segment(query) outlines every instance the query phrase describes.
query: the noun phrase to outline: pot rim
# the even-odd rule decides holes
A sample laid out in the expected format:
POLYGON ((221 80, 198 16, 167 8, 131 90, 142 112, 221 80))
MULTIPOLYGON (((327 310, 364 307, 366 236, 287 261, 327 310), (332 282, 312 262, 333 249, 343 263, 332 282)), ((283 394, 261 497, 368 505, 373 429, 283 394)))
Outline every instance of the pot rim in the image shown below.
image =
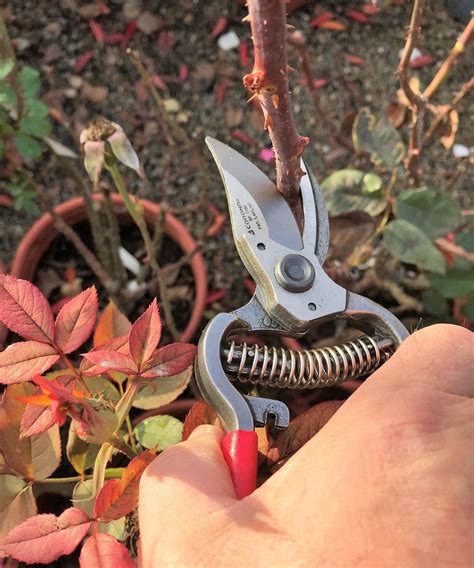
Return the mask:
MULTIPOLYGON (((10 272, 11 275, 28 280, 33 278, 42 259, 51 244, 60 234, 57 230, 49 213, 44 213, 31 227, 24 236, 16 251, 10 272)), ((189 264, 195 281, 195 295, 189 320, 186 327, 183 331, 180 340, 184 342, 191 340, 199 325, 205 308, 207 295, 207 272, 202 253, 198 251, 192 255, 189 264)), ((167 211, 165 218, 164 232, 179 245, 184 254, 188 255, 196 250, 197 244, 183 223, 167 211)), ((86 219, 86 209, 83 197, 75 197, 62 203, 55 208, 57 212, 67 223, 72 225, 86 219)), ((145 219, 149 223, 153 223, 160 211, 160 205, 146 199, 139 199, 140 203, 143 207, 145 219)), ((128 214, 121 198, 118 194, 112 194, 111 198, 118 211, 119 216, 128 214)), ((4 326, 0 332, 0 344, 5 339, 7 331, 4 326)), ((93 196, 95 200, 101 200, 101 195, 93 196)))

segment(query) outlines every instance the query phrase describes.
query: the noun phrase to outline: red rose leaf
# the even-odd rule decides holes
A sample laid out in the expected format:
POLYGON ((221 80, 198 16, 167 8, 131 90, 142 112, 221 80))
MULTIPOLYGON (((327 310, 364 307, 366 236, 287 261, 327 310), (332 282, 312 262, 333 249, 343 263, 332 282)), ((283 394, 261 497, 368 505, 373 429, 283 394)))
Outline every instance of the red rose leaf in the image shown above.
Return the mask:
POLYGON ((156 455, 156 450, 147 450, 133 459, 128 465, 124 471, 121 479, 115 478, 106 482, 97 496, 94 509, 94 517, 106 521, 116 520, 126 515, 136 508, 138 501, 139 484, 141 476, 148 465, 152 462, 156 455))
POLYGON ((79 561, 81 568, 109 568, 114 565, 117 568, 136 568, 136 563, 129 557, 127 548, 119 542, 110 534, 94 533, 86 542, 82 548, 79 561))
POLYGON ((173 376, 182 372, 192 364, 196 351, 196 346, 184 343, 174 343, 165 346, 157 351, 149 361, 140 376, 144 378, 152 378, 173 376))
POLYGON ((162 326, 158 310, 156 298, 146 310, 136 321, 133 325, 129 337, 129 342, 130 354, 135 363, 138 367, 149 359, 157 347, 161 337, 162 326))
POLYGON ((46 343, 42 343, 37 341, 26 341, 12 344, 0 353, 0 383, 5 384, 10 384, 24 382, 29 380, 35 375, 44 373, 58 360, 60 356, 54 347, 46 343))
POLYGON ((54 336, 54 317, 48 302, 40 290, 29 281, 20 279, 4 274, 0 274, 0 320, 11 330, 28 340, 52 343, 54 336))
POLYGON ((70 554, 85 537, 91 525, 91 520, 84 512, 76 508, 68 508, 58 517, 52 514, 42 514, 31 517, 11 530, 0 542, 0 550, 16 559, 29 564, 36 563, 49 564, 61 556, 70 554))
POLYGON ((64 353, 69 353, 75 350, 83 344, 90 335, 95 324, 98 310, 98 302, 96 289, 93 285, 73 298, 62 307, 56 319, 55 328, 55 342, 58 348, 64 353))

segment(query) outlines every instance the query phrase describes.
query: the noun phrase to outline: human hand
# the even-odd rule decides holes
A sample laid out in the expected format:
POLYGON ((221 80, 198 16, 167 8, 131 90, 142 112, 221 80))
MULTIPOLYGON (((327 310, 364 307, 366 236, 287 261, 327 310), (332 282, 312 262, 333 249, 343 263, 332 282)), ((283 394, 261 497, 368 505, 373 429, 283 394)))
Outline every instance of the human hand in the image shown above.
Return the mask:
POLYGON ((202 426, 196 429, 187 441, 169 448, 149 466, 141 480, 139 508, 142 567, 171 566, 233 567, 249 565, 256 568, 270 566, 402 567, 471 566, 474 559, 472 539, 473 511, 473 445, 472 398, 474 394, 474 335, 458 326, 436 325, 415 333, 405 341, 395 355, 357 390, 320 431, 262 486, 243 501, 236 500, 231 479, 220 449, 221 431, 214 426, 202 426))

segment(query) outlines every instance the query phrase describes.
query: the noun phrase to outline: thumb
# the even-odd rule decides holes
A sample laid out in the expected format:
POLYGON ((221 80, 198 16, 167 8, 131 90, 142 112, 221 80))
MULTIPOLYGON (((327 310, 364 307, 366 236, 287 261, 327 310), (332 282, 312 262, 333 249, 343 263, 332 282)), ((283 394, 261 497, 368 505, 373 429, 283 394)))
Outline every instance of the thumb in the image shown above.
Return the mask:
POLYGON ((165 533, 174 530, 178 532, 196 520, 201 519, 210 513, 235 501, 235 492, 227 465, 224 460, 220 446, 223 433, 217 426, 203 425, 195 429, 187 440, 169 448, 156 458, 145 471, 140 481, 139 515, 142 543, 158 535, 165 539, 165 533))

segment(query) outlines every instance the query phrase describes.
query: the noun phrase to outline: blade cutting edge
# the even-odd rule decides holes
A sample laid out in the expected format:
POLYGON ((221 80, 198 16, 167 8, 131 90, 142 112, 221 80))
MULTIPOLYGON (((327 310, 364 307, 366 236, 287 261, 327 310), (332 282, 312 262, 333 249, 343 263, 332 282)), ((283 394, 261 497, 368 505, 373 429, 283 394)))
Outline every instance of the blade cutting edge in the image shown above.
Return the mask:
POLYGON ((226 191, 235 239, 237 241, 247 233, 254 234, 259 231, 266 232, 270 239, 292 250, 299 251, 304 247, 298 226, 290 208, 275 186, 262 171, 249 160, 236 151, 225 144, 211 137, 206 137, 206 142, 215 160, 221 174, 226 191), (258 214, 258 209, 263 216, 263 223, 258 214))

